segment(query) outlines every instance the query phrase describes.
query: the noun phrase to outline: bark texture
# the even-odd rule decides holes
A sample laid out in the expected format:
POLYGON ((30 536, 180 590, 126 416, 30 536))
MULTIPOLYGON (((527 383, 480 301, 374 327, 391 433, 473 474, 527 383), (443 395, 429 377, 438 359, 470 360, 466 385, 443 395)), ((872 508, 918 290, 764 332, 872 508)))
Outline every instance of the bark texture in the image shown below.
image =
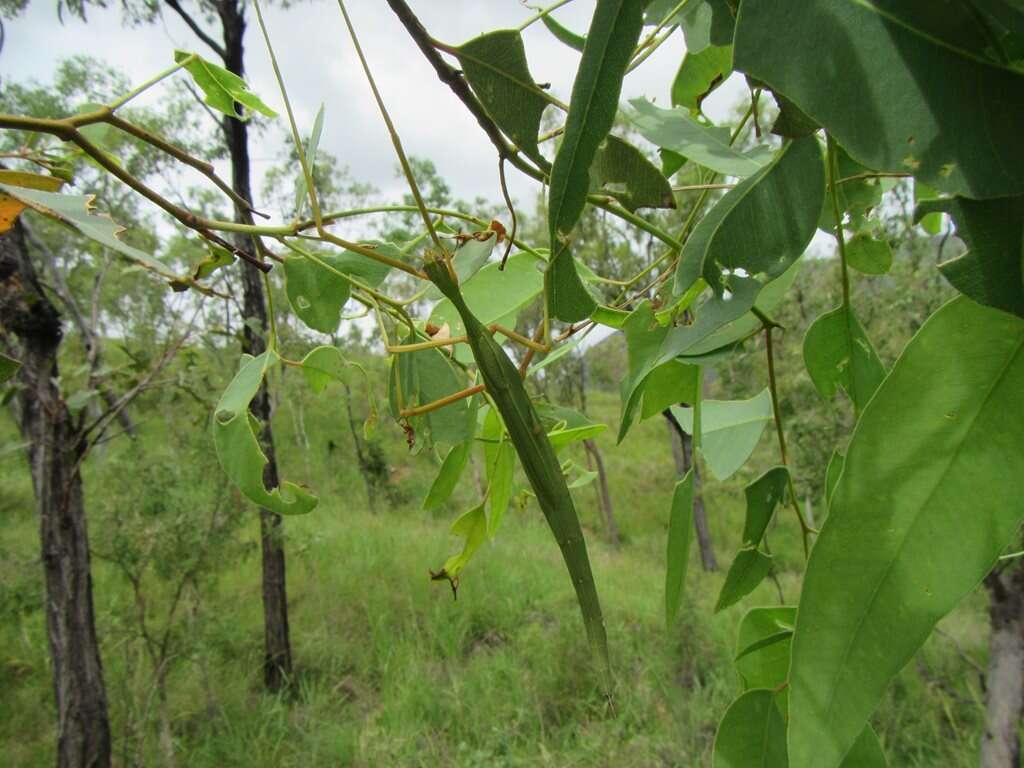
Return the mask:
POLYGON ((989 660, 986 682, 986 727, 981 739, 980 768, 1019 768, 1021 763, 1020 734, 1021 717, 1024 712, 1024 565, 1016 561, 1012 566, 1001 572, 992 574, 985 580, 991 596, 990 613, 991 634, 989 660))
POLYGON ((94 620, 88 537, 79 465, 84 446, 83 437, 66 406, 56 383, 58 374, 57 353, 62 337, 60 315, 45 293, 30 260, 22 227, 18 224, 0 238, 0 322, 5 336, 12 335, 18 342, 11 351, 23 364, 18 374, 17 413, 20 431, 29 444, 29 459, 38 509, 46 598, 46 616, 57 714, 58 764, 61 768, 104 768, 110 765, 111 749, 107 702, 94 620))
MULTIPOLYGON (((693 519, 701 558, 702 566, 705 571, 716 571, 718 567, 701 490, 701 479, 697 467, 694 467, 694 502, 693 519)), ((682 478, 693 464, 692 457, 692 437, 683 430, 669 410, 663 412, 667 423, 677 475, 682 478)))

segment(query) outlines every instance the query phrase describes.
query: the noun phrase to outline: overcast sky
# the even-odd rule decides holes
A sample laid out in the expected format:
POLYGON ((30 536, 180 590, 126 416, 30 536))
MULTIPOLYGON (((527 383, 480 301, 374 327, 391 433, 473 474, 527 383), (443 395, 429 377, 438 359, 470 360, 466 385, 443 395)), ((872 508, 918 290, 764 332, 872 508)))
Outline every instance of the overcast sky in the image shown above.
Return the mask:
MULTIPOLYGON (((267 9, 268 25, 302 133, 307 134, 322 100, 326 117, 321 147, 335 154, 356 179, 373 184, 392 199, 401 195, 405 185, 394 177, 394 155, 335 2, 299 2, 289 10, 267 9)), ((499 199, 495 152, 473 119, 434 74, 383 0, 349 0, 347 4, 378 84, 409 153, 431 158, 457 197, 499 199)), ((60 60, 77 53, 92 55, 127 74, 137 84, 170 65, 175 47, 213 57, 169 8, 153 26, 124 29, 117 0, 107 9, 90 9, 87 24, 66 14, 63 25, 57 19, 55 2, 36 0, 20 18, 6 22, 6 42, 0 56, 0 74, 4 80, 48 82, 60 60)), ((485 31, 518 25, 533 13, 516 0, 411 0, 411 5, 435 38, 457 45, 485 31)), ((279 126, 251 147, 258 195, 262 173, 279 157, 286 130, 283 107, 254 14, 250 10, 246 62, 250 86, 281 115, 279 126)), ((553 93, 567 102, 580 55, 558 42, 538 22, 524 33, 532 74, 538 82, 551 82, 553 93)), ((682 35, 678 33, 624 82, 623 100, 642 95, 667 105, 669 84, 685 50, 682 35)), ((592 0, 577 0, 557 12, 557 18, 575 31, 585 32, 594 4, 592 0)), ((724 117, 745 91, 740 83, 734 82, 716 92, 705 107, 713 117, 724 117)), ((529 204, 538 190, 535 182, 512 169, 508 175, 512 193, 520 204, 529 204)), ((206 28, 219 40, 217 28, 207 23, 206 28)))

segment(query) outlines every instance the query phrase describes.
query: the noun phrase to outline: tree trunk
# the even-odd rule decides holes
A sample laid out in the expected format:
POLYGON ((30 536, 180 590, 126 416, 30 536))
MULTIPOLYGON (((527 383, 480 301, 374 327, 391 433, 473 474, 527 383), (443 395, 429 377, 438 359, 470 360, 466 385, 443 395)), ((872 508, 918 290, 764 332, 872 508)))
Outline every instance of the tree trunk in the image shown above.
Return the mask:
MULTIPOLYGON (((280 516, 265 509, 260 509, 260 520, 262 560, 262 590, 265 638, 264 681, 269 691, 278 691, 287 685, 292 673, 292 663, 288 619, 285 558, 280 516)), ((243 309, 247 322, 244 327, 243 352, 257 356, 265 350, 268 321, 261 271, 247 262, 240 264, 243 283, 243 309)), ((245 201, 252 203, 251 179, 247 124, 237 119, 224 117, 223 128, 231 162, 233 190, 245 201)), ((222 25, 226 69, 244 78, 244 37, 246 26, 244 7, 238 0, 223 0, 217 5, 222 25)), ((279 482, 272 429, 270 399, 264 382, 251 404, 251 411, 263 426, 259 436, 262 448, 268 460, 264 473, 264 481, 268 488, 275 488, 279 482)), ((238 246, 256 253, 253 242, 241 235, 238 246)), ((236 221, 249 223, 247 212, 236 208, 236 221)))
MULTIPOLYGON (((705 571, 717 571, 718 565, 714 550, 701 491, 701 481, 698 468, 694 466, 693 520, 701 557, 702 566, 705 571)), ((692 457, 692 438, 680 426, 669 410, 665 410, 663 414, 667 422, 677 476, 683 477, 693 464, 692 457)))
POLYGON ((1024 565, 1017 561, 1000 573, 993 573, 985 580, 991 596, 990 614, 991 632, 989 661, 986 682, 986 726, 982 738, 980 757, 980 768, 1019 768, 1021 755, 1019 732, 1021 718, 1024 713, 1024 565))
POLYGON ((607 481, 607 477, 602 456, 594 441, 589 439, 582 442, 588 454, 594 461, 598 475, 598 494, 599 504, 605 520, 609 542, 614 548, 618 548, 620 544, 620 534, 614 516, 612 504, 607 481))
POLYGON ((89 549, 81 480, 78 469, 83 447, 82 437, 66 406, 57 385, 57 352, 62 336, 59 314, 43 291, 29 257, 22 228, 18 223, 0 239, 0 324, 21 342, 15 355, 23 363, 18 375, 17 413, 20 431, 29 444, 29 458, 38 509, 46 594, 46 613, 57 712, 58 764, 61 768, 103 768, 110 765, 111 749, 107 702, 94 620, 89 549))

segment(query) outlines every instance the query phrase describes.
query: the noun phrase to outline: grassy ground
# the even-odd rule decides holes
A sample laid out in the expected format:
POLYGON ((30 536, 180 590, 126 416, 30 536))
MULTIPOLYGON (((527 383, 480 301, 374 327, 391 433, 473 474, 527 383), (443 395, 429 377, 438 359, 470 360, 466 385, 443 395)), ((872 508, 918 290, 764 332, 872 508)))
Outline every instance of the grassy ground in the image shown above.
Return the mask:
MULTIPOLYGON (((277 432, 286 475, 311 478, 324 497, 316 513, 287 522, 292 636, 298 676, 291 700, 261 692, 262 633, 255 515, 240 528, 249 546, 201 585, 202 601, 183 613, 172 641, 181 649, 168 664, 166 708, 178 764, 190 766, 584 766, 708 766, 716 722, 739 689, 730 662, 736 626, 747 607, 780 601, 770 581, 736 607, 715 616, 712 610, 724 573, 703 573, 693 552, 682 619, 670 632, 662 625, 665 529, 673 472, 667 432, 659 419, 642 424, 617 451, 611 429, 602 438, 623 545, 617 552, 605 545, 592 488, 577 491, 608 627, 615 677, 614 710, 607 705, 588 660, 582 625, 564 565, 535 505, 510 513, 497 539, 478 554, 463 576, 457 602, 446 585, 430 582, 428 572, 459 546, 446 527, 472 497, 472 473, 467 473, 454 501, 433 515, 418 509, 430 479, 430 461, 421 457, 402 481, 406 501, 371 516, 349 448, 328 452, 317 436, 306 455, 295 450, 297 418, 282 407, 277 432)), ((38 542, 27 471, 19 458, 0 462, 3 479, 0 543, 0 753, 8 766, 53 764, 53 703, 40 592, 38 542)), ((974 764, 981 717, 978 677, 966 658, 984 660, 987 632, 984 595, 978 592, 954 613, 892 687, 874 721, 894 766, 966 766, 974 764)), ((125 579, 107 561, 94 560, 96 609, 119 764, 163 765, 156 725, 160 705, 132 623, 133 603, 125 579)), ((764 437, 750 469, 727 485, 710 483, 706 494, 719 560, 727 568, 742 520, 741 485, 773 461, 772 443, 764 437)), ((103 503, 116 481, 129 482, 145 452, 124 443, 90 459, 86 490, 95 544, 110 513, 103 503)), ((771 534, 785 599, 795 603, 802 558, 794 527, 785 516, 771 534)), ((305 423, 338 426, 335 439, 348 444, 335 401, 306 404, 305 423)), ((617 399, 600 393, 592 398, 593 414, 616 424, 617 399)), ((401 434, 388 431, 388 458, 405 467, 401 434)), ((143 443, 165 439, 167 422, 147 423, 143 443)), ((156 587, 150 611, 157 614, 167 596, 156 587)), ((198 464, 189 471, 208 475, 216 469, 198 464)))

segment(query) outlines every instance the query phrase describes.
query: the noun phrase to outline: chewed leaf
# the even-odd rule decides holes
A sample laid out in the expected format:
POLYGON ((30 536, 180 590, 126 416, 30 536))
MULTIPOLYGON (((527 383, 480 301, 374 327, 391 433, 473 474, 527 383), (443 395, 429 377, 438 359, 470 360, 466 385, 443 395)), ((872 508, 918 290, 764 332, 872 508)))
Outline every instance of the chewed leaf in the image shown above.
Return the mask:
POLYGON ((193 274, 193 279, 200 280, 208 277, 218 269, 222 267, 231 265, 235 260, 234 256, 224 248, 218 245, 210 244, 209 246, 210 254, 203 260, 197 264, 193 274))
POLYGON ((318 498, 292 482, 282 482, 280 487, 269 490, 264 485, 263 474, 267 459, 260 446, 253 428, 254 421, 249 412, 250 403, 257 393, 268 368, 279 361, 276 353, 270 350, 257 357, 244 356, 241 368, 222 395, 216 407, 212 424, 214 442, 219 462, 226 475, 248 499, 261 507, 282 515, 308 513, 317 506, 318 498))
MULTIPOLYGON (((0 170, 0 182, 20 187, 54 192, 58 191, 64 182, 57 177, 6 170, 0 170)), ((23 211, 27 204, 16 198, 4 193, 0 193, 0 233, 8 231, 13 225, 18 215, 23 211)))
POLYGON ((453 594, 457 590, 459 575, 485 540, 487 536, 487 521, 484 505, 480 504, 462 515, 452 524, 450 532, 454 535, 464 538, 464 544, 461 552, 448 558, 440 570, 430 574, 433 580, 447 579, 452 584, 453 594))
POLYGON ((176 50, 174 54, 175 62, 180 63, 191 57, 190 61, 184 66, 205 95, 205 103, 223 113, 232 117, 245 117, 237 112, 235 106, 236 102, 252 110, 272 118, 277 116, 276 112, 269 107, 254 93, 250 90, 244 80, 228 70, 213 63, 196 54, 176 50))
MULTIPOLYGON (((118 236, 126 230, 107 215, 92 213, 95 196, 63 194, 17 186, 0 181, 0 192, 47 216, 66 222, 86 236, 126 257, 135 264, 173 283, 182 282, 180 278, 166 265, 140 250, 123 242, 118 236)), ((202 290, 207 290, 188 277, 184 282, 202 290)))

